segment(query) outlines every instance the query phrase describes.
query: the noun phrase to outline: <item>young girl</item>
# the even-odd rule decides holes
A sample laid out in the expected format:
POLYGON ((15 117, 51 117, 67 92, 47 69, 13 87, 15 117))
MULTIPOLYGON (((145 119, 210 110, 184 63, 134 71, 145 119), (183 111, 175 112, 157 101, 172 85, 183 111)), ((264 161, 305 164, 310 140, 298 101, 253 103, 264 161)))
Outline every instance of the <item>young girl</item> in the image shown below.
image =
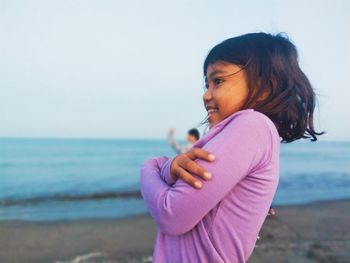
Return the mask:
POLYGON ((303 138, 310 138, 315 142, 317 133, 313 126, 313 113, 315 105, 315 96, 309 81, 298 65, 296 47, 283 35, 272 35, 264 33, 253 33, 225 40, 210 51, 204 63, 205 91, 203 97, 204 105, 208 113, 209 132, 193 146, 192 150, 171 159, 165 157, 155 158, 146 161, 141 170, 141 191, 148 208, 158 227, 158 231, 154 251, 154 262, 229 262, 233 263, 246 262, 253 250, 259 232, 270 206, 277 187, 279 175, 279 151, 280 137, 284 143, 303 138))

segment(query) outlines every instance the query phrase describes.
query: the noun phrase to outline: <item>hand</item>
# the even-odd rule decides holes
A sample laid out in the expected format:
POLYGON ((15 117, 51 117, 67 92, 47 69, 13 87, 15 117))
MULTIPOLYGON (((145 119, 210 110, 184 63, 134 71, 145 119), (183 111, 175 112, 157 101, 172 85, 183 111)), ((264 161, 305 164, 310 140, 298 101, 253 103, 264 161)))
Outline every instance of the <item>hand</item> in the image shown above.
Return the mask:
POLYGON ((270 208, 268 212, 268 216, 276 216, 276 212, 275 208, 271 207, 270 208))
POLYGON ((199 177, 206 180, 210 180, 212 176, 209 172, 195 162, 193 161, 196 159, 200 159, 205 160, 210 162, 215 160, 215 156, 204 150, 200 148, 194 148, 189 151, 185 153, 181 154, 174 158, 171 165, 170 170, 170 176, 176 181, 179 177, 188 184, 195 188, 199 189, 203 187, 203 183, 191 174, 194 174, 199 177))

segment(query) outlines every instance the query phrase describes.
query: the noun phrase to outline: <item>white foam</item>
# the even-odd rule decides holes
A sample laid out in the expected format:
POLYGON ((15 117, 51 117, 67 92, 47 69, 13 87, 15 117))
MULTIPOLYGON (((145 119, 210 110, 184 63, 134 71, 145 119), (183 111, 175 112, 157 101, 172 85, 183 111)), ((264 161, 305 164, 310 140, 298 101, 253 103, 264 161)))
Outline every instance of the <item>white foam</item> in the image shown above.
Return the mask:
POLYGON ((80 255, 73 259, 74 260, 64 261, 57 261, 54 263, 80 263, 85 261, 86 260, 93 258, 98 257, 102 255, 102 253, 98 252, 91 252, 93 253, 89 253, 84 255, 80 255))
POLYGON ((143 263, 152 263, 153 258, 151 257, 153 256, 147 256, 149 257, 144 257, 142 260, 143 263))

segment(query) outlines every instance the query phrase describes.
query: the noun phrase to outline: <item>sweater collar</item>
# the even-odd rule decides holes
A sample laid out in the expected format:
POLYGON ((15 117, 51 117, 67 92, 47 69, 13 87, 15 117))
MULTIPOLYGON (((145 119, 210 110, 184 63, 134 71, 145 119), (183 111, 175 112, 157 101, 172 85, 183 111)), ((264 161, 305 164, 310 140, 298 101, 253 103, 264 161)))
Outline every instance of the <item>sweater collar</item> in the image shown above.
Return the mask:
POLYGON ((215 125, 199 140, 194 144, 193 144, 192 148, 195 147, 201 147, 204 145, 216 135, 229 123, 236 117, 240 115, 245 113, 254 111, 254 109, 247 109, 239 111, 238 111, 234 113, 215 125))

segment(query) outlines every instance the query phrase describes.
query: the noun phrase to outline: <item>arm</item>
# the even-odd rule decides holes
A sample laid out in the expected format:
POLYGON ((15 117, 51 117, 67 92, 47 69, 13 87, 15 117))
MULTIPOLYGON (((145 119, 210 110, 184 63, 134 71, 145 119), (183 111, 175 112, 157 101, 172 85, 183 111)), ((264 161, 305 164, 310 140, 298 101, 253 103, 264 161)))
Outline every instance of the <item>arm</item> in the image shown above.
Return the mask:
POLYGON ((170 129, 172 130, 169 130, 168 135, 168 144, 173 148, 175 152, 179 154, 180 153, 184 152, 184 149, 175 141, 174 136, 174 130, 170 129))
POLYGON ((271 142, 270 132, 266 123, 254 116, 243 116, 236 119, 230 123, 218 134, 209 141, 203 148, 216 156, 216 161, 212 163, 199 160, 196 162, 214 175, 212 180, 204 185, 201 190, 197 190, 190 186, 181 179, 178 180, 170 187, 159 177, 162 167, 165 179, 170 177, 169 167, 170 162, 161 167, 152 160, 145 163, 141 172, 141 191, 147 205, 152 215, 163 233, 171 235, 179 235, 185 233, 191 229, 212 209, 224 198, 227 193, 263 159, 269 159, 268 147, 271 142))

